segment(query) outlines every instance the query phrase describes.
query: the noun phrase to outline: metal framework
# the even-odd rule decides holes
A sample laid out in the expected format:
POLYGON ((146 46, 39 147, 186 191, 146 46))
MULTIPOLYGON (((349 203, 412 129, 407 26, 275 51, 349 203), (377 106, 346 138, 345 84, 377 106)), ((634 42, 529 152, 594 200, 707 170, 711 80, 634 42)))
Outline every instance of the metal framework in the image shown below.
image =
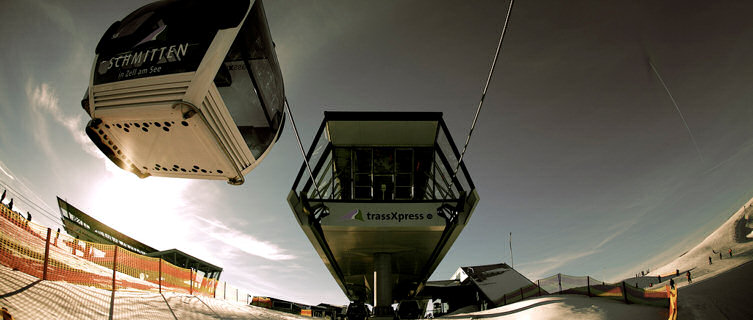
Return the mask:
POLYGON ((353 301, 373 300, 378 310, 385 309, 394 300, 402 300, 416 295, 447 252, 469 219, 478 199, 475 187, 462 161, 458 177, 452 178, 453 168, 460 155, 439 112, 325 112, 324 119, 306 156, 306 161, 312 165, 312 175, 307 175, 305 161, 301 166, 288 198, 298 222, 343 291, 353 301))

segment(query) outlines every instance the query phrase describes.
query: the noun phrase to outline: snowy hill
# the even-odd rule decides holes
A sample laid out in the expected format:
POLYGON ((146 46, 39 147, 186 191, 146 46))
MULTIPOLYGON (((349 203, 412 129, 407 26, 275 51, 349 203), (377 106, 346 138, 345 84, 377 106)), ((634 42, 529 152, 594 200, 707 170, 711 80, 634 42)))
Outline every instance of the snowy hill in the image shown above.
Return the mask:
MULTIPOLYGON (((728 220, 696 246, 681 256, 662 267, 652 271, 650 275, 665 275, 673 272, 677 269, 683 270, 691 270, 692 282, 698 282, 715 276, 742 265, 749 261, 753 260, 753 199, 751 199, 728 219, 728 220), (728 256, 730 248, 732 252, 732 257, 728 256), (709 264, 709 257, 712 257, 712 264, 709 264), (720 253, 723 255, 720 260, 720 253)), ((681 287, 687 284, 684 276, 675 279, 681 287)))
POLYGON ((193 320, 212 319, 265 319, 278 320, 311 319, 311 318, 248 305, 243 303, 175 293, 160 293, 136 290, 120 290, 115 292, 113 309, 109 309, 112 296, 111 291, 58 281, 42 281, 30 275, 0 265, 0 305, 8 308, 16 320, 39 319, 139 319, 162 320, 189 319, 193 320), (111 312, 112 318, 108 317, 111 312))

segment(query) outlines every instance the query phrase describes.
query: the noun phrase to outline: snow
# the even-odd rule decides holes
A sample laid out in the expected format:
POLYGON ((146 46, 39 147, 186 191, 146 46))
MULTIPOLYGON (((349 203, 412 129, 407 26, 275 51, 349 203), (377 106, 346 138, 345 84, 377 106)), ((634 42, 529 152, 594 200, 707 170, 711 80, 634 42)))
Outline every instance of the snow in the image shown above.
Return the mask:
MULTIPOLYGON (((649 283, 656 287, 668 285, 671 277, 679 288, 678 299, 678 319, 753 319, 753 305, 749 302, 753 294, 753 224, 753 198, 737 211, 722 225, 689 251, 665 265, 642 277, 625 279, 626 283, 632 286, 649 287, 649 283), (692 283, 688 283, 684 273, 691 271, 692 283), (662 282, 658 283, 658 275, 662 275, 662 282), (728 249, 732 249, 733 257, 729 256, 728 249), (707 263, 710 255, 713 264, 707 263), (679 270, 680 276, 672 276, 679 270), (722 253, 721 260, 718 252, 722 253)), ((476 312, 462 311, 443 317, 449 319, 658 319, 666 319, 668 309, 637 305, 629 305, 613 300, 573 295, 558 295, 531 299, 489 310, 476 312)))
POLYGON ((444 316, 440 319, 544 319, 577 319, 590 320, 613 319, 668 319, 668 309, 641 305, 629 304, 603 298, 590 298, 586 296, 574 295, 553 295, 530 299, 493 309, 470 313, 463 313, 444 316))
POLYGON ((688 252, 662 267, 657 269, 653 274, 665 274, 676 269, 691 270, 693 284, 688 284, 684 277, 677 278, 678 286, 678 318, 685 319, 753 319, 753 306, 750 302, 753 295, 753 249, 753 199, 751 199, 736 212, 721 226, 688 252), (729 256, 728 249, 732 249, 733 257, 729 256), (712 265, 708 261, 708 257, 712 257, 712 265), (718 257, 720 251, 723 258, 718 257))
MULTIPOLYGON (((111 291, 56 281, 42 281, 32 276, 0 265, 0 306, 5 306, 16 320, 41 319, 108 319, 110 312, 111 291)), ((310 318, 247 305, 243 303, 172 293, 161 294, 153 292, 133 290, 116 291, 112 319, 188 320, 221 319, 268 319, 275 320, 306 319, 310 318)))
MULTIPOLYGON (((673 277, 679 288, 679 319, 753 318, 753 304, 748 302, 753 294, 753 223, 753 198, 722 225, 692 249, 664 266, 656 269, 645 277, 626 279, 629 284, 644 287, 653 282, 654 286, 667 285, 671 275, 678 269, 682 272, 679 277, 673 277), (689 285, 684 274, 687 269, 691 271, 693 283, 689 285), (656 284, 657 275, 662 275, 662 283, 656 284), (732 249, 733 257, 729 256, 728 249, 732 249), (710 255, 714 264, 707 263, 710 255), (719 251, 723 257, 719 260, 719 251)), ((0 306, 6 306, 16 319, 107 319, 110 313, 111 291, 54 281, 40 281, 32 276, 0 265, 0 306)), ((152 319, 300 319, 304 317, 246 305, 242 303, 171 293, 162 294, 135 290, 116 291, 113 309, 113 319, 145 318, 152 319)), ((460 311, 442 318, 455 319, 666 319, 668 309, 624 303, 615 300, 575 295, 551 295, 523 301, 484 311, 460 311)), ((65 261, 87 271, 109 271, 90 262, 84 263, 73 257, 65 261)), ((67 259, 61 251, 60 259, 67 259)))
MULTIPOLYGON (((716 230, 697 245, 686 253, 662 267, 652 270, 651 275, 667 274, 673 272, 677 269, 684 270, 691 270, 692 279, 694 283, 710 278, 740 266, 753 259, 753 240, 750 236, 753 230, 753 199, 751 199, 716 230), (732 249, 733 257, 729 256, 728 249, 732 249), (713 264, 709 265, 708 258, 711 257, 713 264), (721 252, 723 257, 720 261, 719 252, 721 252)), ((680 288, 688 284, 685 277, 675 279, 680 288)))

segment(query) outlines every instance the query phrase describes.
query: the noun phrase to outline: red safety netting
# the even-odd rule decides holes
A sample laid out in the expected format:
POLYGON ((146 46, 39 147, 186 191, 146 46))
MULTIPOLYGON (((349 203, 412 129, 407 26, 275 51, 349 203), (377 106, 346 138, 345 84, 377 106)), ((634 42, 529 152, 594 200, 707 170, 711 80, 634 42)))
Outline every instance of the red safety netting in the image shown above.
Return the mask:
POLYGON ((80 240, 28 221, 19 214, 0 204, 0 264, 7 266, 44 280, 62 281, 109 290, 128 289, 155 291, 161 290, 213 297, 218 283, 216 279, 206 278, 202 272, 175 266, 163 260, 138 254, 114 245, 94 243, 80 240))
POLYGON ((523 300, 529 297, 551 294, 575 294, 609 298, 630 303, 642 304, 663 307, 668 307, 672 305, 670 300, 671 294, 664 288, 649 289, 635 288, 625 284, 624 282, 609 284, 592 278, 588 276, 571 276, 560 274, 539 280, 535 283, 509 292, 503 295, 502 301, 495 302, 499 304, 507 304, 523 300))

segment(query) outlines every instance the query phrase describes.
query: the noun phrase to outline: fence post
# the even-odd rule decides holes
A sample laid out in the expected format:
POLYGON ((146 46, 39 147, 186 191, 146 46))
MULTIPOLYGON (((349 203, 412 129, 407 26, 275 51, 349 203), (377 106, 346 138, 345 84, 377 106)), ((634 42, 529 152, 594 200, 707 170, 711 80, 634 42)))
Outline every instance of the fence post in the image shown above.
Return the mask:
POLYGON ((162 291, 162 260, 163 259, 159 258, 159 282, 158 280, 159 288, 159 292, 161 295, 162 291))
POLYGON ((116 278, 117 262, 117 258, 118 246, 114 246, 113 265, 112 287, 113 296, 114 298, 114 293, 116 289, 116 278))
POLYGON ((114 305, 116 286, 117 258, 118 246, 114 246, 113 268, 112 284, 112 288, 111 299, 110 308, 109 319, 112 320, 114 315, 114 305))
POLYGON ((587 276, 587 286, 588 296, 591 297, 590 282, 590 276, 587 276))
POLYGON ((189 268, 190 276, 190 287, 189 294, 192 295, 193 295, 193 273, 192 269, 189 268))
POLYGON ((217 287, 219 283, 219 279, 215 279, 215 281, 213 293, 213 298, 217 299, 216 298, 217 294, 217 287))
POLYGON ((47 235, 46 240, 44 257, 43 270, 43 275, 42 280, 47 280, 47 274, 49 255, 50 240, 51 234, 51 229, 47 227, 47 235))
POLYGON ((541 294, 540 280, 537 280, 538 291, 538 295, 540 298, 541 294))
POLYGON ((622 288, 624 299, 626 304, 629 304, 628 295, 626 289, 625 281, 623 281, 622 284, 622 288))
POLYGON ((561 273, 558 273, 558 282, 559 290, 558 294, 561 294, 562 290, 561 277, 561 273))

